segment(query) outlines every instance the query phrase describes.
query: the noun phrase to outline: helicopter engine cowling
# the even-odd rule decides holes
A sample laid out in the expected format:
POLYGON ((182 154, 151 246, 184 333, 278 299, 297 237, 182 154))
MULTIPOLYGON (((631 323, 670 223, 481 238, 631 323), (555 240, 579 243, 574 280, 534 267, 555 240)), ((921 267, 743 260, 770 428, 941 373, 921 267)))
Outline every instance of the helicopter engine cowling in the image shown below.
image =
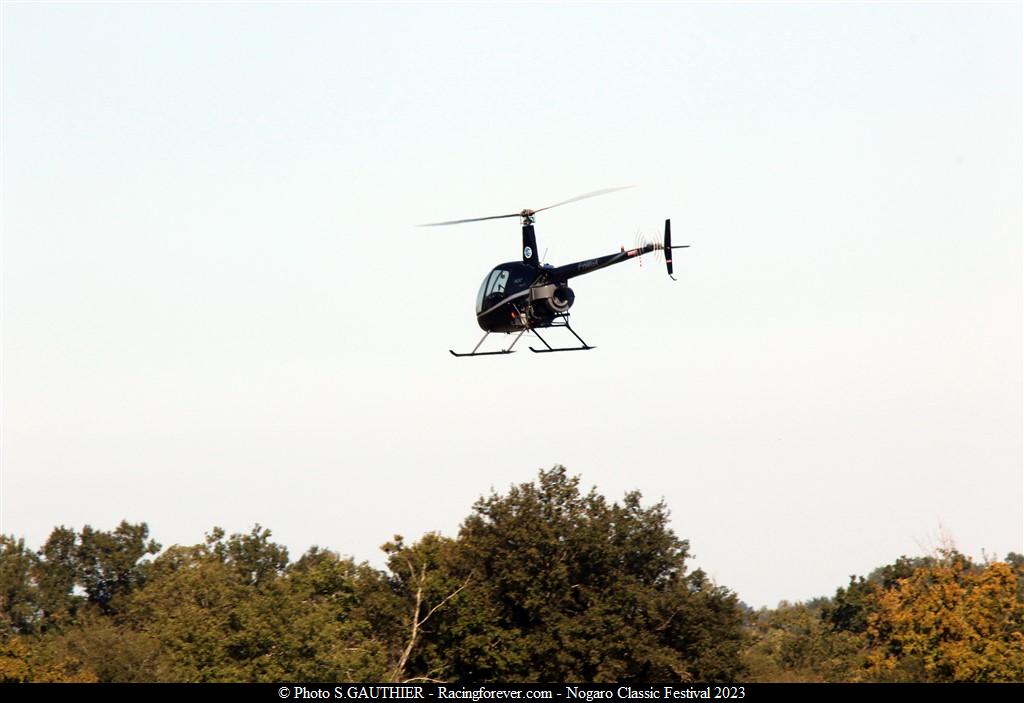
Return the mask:
POLYGON ((529 296, 531 315, 537 321, 550 321, 554 316, 565 313, 572 305, 575 299, 575 294, 564 281, 556 283, 548 283, 531 287, 529 296))
POLYGON ((555 289, 550 298, 546 300, 548 306, 554 313, 561 313, 567 311, 574 304, 575 296, 573 290, 566 285, 560 285, 555 289))

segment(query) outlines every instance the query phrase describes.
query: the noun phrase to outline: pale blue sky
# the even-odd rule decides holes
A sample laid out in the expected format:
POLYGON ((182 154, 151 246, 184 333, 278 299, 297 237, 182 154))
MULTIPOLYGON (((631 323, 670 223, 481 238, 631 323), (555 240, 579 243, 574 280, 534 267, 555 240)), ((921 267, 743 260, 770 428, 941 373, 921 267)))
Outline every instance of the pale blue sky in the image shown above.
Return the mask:
POLYGON ((1022 552, 1022 55, 1020 3, 562 4, 6 3, 2 22, 3 464, 0 529, 39 545, 56 524, 112 528, 120 519, 145 520, 162 543, 195 543, 214 524, 239 532, 260 521, 297 555, 315 543, 380 564, 377 546, 398 532, 413 540, 432 529, 453 536, 475 499, 560 462, 612 499, 638 488, 650 502, 664 497, 701 567, 754 606, 832 594, 849 576, 935 546, 940 526, 969 554, 1022 552), (414 224, 540 207, 589 190, 626 184, 640 187, 539 215, 539 249, 555 264, 615 251, 672 217, 675 239, 693 246, 677 256, 677 284, 654 257, 578 279, 573 324, 596 352, 456 360, 446 350, 475 345, 474 293, 490 266, 519 256, 519 232, 514 219, 428 230, 414 224))

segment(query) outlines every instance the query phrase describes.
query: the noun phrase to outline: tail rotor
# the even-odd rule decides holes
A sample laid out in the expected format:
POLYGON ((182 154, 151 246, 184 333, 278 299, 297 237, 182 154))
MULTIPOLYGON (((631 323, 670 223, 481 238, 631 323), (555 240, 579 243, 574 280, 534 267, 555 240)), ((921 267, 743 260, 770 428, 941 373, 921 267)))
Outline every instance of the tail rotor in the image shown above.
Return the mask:
MULTIPOLYGON (((644 252, 660 251, 664 257, 668 274, 673 280, 677 280, 673 274, 673 259, 672 250, 677 249, 689 248, 689 245, 673 245, 671 239, 671 225, 670 220, 665 220, 665 227, 664 238, 663 242, 652 242, 648 240, 638 231, 635 238, 635 251, 644 252)), ((642 268, 642 257, 637 257, 639 262, 642 268)))

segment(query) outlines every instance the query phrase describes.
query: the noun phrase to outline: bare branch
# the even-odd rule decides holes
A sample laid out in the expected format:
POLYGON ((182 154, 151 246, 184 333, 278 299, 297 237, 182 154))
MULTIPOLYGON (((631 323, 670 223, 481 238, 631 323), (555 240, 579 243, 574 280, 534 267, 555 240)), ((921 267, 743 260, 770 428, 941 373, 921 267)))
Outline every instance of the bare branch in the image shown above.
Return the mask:
POLYGON ((401 683, 408 683, 412 682, 421 681, 435 683, 445 683, 444 680, 435 679, 425 676, 416 676, 418 677, 413 677, 402 680, 401 683))
POLYGON ((422 564, 419 577, 416 581, 415 604, 413 614, 411 621, 411 631, 410 638, 400 658, 395 670, 394 680, 397 680, 404 670, 409 658, 418 638, 419 629, 421 622, 419 616, 422 605, 422 599, 423 585, 425 581, 425 575, 426 565, 422 564))
POLYGON ((447 596, 430 610, 424 618, 420 621, 420 625, 426 622, 432 615, 449 601, 457 595, 469 585, 471 579, 467 578, 465 582, 457 589, 447 596))
POLYGON ((657 632, 663 631, 664 629, 668 627, 678 613, 682 610, 682 606, 677 606, 669 615, 665 621, 654 629, 657 632))
MULTIPOLYGON (((410 572, 410 582, 415 584, 415 599, 411 622, 409 639, 392 674, 392 681, 399 681, 406 667, 418 640, 423 624, 435 613, 449 601, 468 586, 471 577, 467 577, 466 581, 458 588, 444 598, 432 608, 421 618, 421 614, 423 607, 423 593, 426 580, 426 572, 427 566, 425 562, 421 563, 418 576, 411 562, 407 557, 406 562, 410 572)), ((435 681, 426 677, 416 677, 408 680, 418 680, 435 681)))

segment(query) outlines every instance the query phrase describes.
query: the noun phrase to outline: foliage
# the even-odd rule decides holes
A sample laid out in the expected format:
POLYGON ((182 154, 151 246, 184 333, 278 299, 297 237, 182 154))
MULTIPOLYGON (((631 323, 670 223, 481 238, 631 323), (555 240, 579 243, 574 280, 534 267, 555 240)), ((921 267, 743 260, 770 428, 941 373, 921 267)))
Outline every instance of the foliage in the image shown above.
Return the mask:
POLYGON ((849 587, 838 590, 833 600, 816 604, 781 605, 774 611, 763 610, 749 616, 750 643, 744 654, 754 680, 784 681, 1000 682, 1024 680, 1024 570, 1011 553, 1006 561, 978 565, 949 546, 933 556, 911 559, 904 557, 861 578, 852 577, 849 587))
POLYGON ((385 571, 314 546, 294 562, 265 527, 229 536, 217 527, 199 544, 160 549, 144 524, 121 523, 113 531, 56 527, 38 553, 13 537, 0 535, 0 682, 89 682, 447 681, 456 683, 557 681, 642 683, 656 681, 1024 681, 1024 556, 1010 553, 1005 562, 974 563, 950 547, 931 557, 899 559, 839 588, 833 598, 745 612, 732 592, 711 582, 701 570, 688 571, 689 544, 671 531, 665 504, 643 505, 640 494, 628 492, 620 502, 609 502, 593 489, 585 493, 563 467, 556 467, 531 481, 479 499, 453 539, 432 533, 409 545, 398 535, 385 546, 385 571))
POLYGON ((145 523, 133 525, 124 520, 113 532, 98 531, 86 525, 80 534, 74 557, 76 582, 84 588, 89 602, 95 604, 105 613, 114 612, 113 602, 115 598, 126 594, 144 583, 148 564, 142 558, 159 552, 161 546, 151 540, 147 542, 148 528, 145 523))
POLYGON ((868 617, 876 600, 882 592, 895 586, 900 580, 909 577, 917 568, 929 566, 934 561, 931 557, 911 558, 901 556, 895 563, 877 568, 869 574, 867 578, 851 576, 848 588, 839 588, 832 601, 823 607, 822 616, 830 625, 834 631, 842 631, 854 633, 865 633, 868 626, 868 617))
POLYGON ((748 645, 744 650, 744 660, 749 672, 747 679, 760 682, 846 682, 862 680, 867 641, 863 635, 847 631, 835 631, 822 616, 822 608, 830 604, 819 602, 790 604, 783 601, 775 610, 763 609, 748 614, 748 645))
POLYGON ((118 623, 112 617, 104 616, 98 609, 85 612, 74 626, 50 631, 36 638, 32 650, 34 660, 47 671, 61 672, 56 680, 65 680, 59 677, 71 676, 93 681, 139 683, 166 678, 162 664, 159 643, 153 636, 118 623))
POLYGON ((870 662, 872 673, 882 679, 900 681, 1010 682, 1024 680, 1024 604, 1018 574, 1007 562, 976 566, 960 553, 947 551, 931 565, 919 567, 910 575, 877 596, 875 610, 869 615, 867 631, 872 647, 870 662))
POLYGON ((154 579, 131 600, 130 619, 134 625, 156 633, 167 661, 167 680, 217 682, 240 681, 251 682, 315 680, 342 681, 380 678, 386 670, 387 646, 375 639, 362 601, 387 587, 380 573, 315 548, 289 568, 286 549, 269 541, 270 532, 257 526, 249 535, 234 535, 225 540, 223 531, 215 530, 203 545, 170 549, 153 564, 154 579))
POLYGON ((436 566, 434 600, 466 585, 453 607, 437 613, 423 635, 425 644, 415 663, 418 670, 454 681, 597 681, 704 680, 733 678, 739 672, 740 618, 734 594, 711 584, 701 572, 685 573, 688 545, 668 529, 668 511, 662 503, 644 509, 637 493, 629 493, 621 504, 609 504, 593 490, 582 495, 578 478, 567 476, 563 467, 540 473, 537 482, 512 487, 506 496, 494 494, 477 502, 453 543, 434 542, 432 558, 436 566))
POLYGON ((39 598, 38 590, 34 582, 34 577, 38 567, 38 558, 32 551, 26 548, 23 540, 0 535, 0 642, 14 635, 33 633, 38 618, 39 598))
POLYGON ((69 657, 55 659, 31 646, 27 638, 13 637, 5 641, 0 641, 0 683, 94 683, 99 679, 79 660, 69 657))
POLYGON ((457 543, 431 532, 413 546, 406 546, 402 537, 397 534, 393 541, 381 546, 387 555, 392 589, 397 598, 388 614, 387 631, 392 640, 402 645, 388 679, 394 682, 419 680, 436 681, 446 673, 448 656, 444 639, 437 634, 443 631, 445 619, 450 623, 457 620, 456 612, 465 612, 464 592, 471 584, 474 574, 462 574, 455 566, 457 543))
POLYGON ((0 636, 40 634, 74 625, 84 606, 92 606, 109 615, 114 613, 116 598, 125 596, 142 585, 149 565, 144 557, 159 552, 159 544, 147 540, 148 528, 145 523, 133 524, 124 521, 112 532, 103 532, 86 525, 80 533, 62 526, 54 529, 39 553, 35 554, 25 548, 23 541, 0 535, 0 636))

